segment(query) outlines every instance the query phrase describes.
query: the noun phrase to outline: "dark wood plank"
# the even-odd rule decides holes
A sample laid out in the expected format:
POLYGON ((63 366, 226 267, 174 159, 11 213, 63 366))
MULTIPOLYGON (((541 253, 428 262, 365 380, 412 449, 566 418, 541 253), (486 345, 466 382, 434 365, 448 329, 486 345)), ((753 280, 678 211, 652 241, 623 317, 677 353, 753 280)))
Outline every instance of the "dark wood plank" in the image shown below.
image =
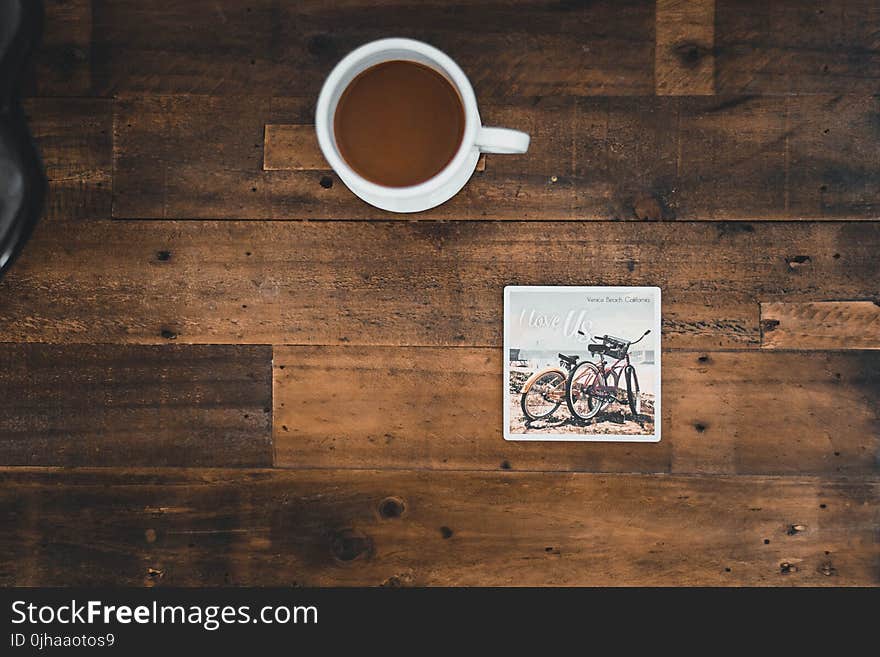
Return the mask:
POLYGON ((289 125, 267 124, 264 129, 263 154, 263 169, 268 171, 273 170, 311 170, 328 171, 330 167, 324 158, 319 146, 314 125, 289 125))
POLYGON ((109 218, 111 213, 112 187, 112 100, 75 98, 55 99, 38 98, 26 100, 25 107, 31 130, 41 154, 49 183, 45 214, 46 218, 54 220, 109 218))
MULTIPOLYGON (((650 473, 871 475, 877 473, 876 455, 880 444, 876 429, 880 416, 880 354, 732 353, 666 352, 663 357, 664 418, 661 444, 509 443, 502 439, 502 405, 508 401, 502 375, 502 357, 498 349, 347 347, 276 347, 274 355, 274 441, 277 466, 295 468, 370 468, 546 471, 639 472, 650 473)), ((559 417, 568 417, 566 409, 558 410, 559 417)))
POLYGON ((444 50, 461 64, 480 97, 560 94, 644 94, 653 92, 653 4, 634 0, 601 0, 589 3, 512 0, 450 3, 436 0, 428 2, 358 1, 339 4, 313 0, 289 3, 266 0, 177 1, 95 0, 93 35, 95 54, 91 64, 95 92, 104 95, 134 92, 298 96, 316 97, 326 75, 343 55, 366 42, 390 36, 404 36, 424 40, 444 50))
MULTIPOLYGON (((876 153, 880 145, 876 121, 880 100, 876 97, 732 97, 544 98, 483 105, 484 122, 527 130, 533 138, 528 155, 491 157, 491 166, 476 174, 460 194, 442 206, 404 219, 649 219, 876 219, 880 187, 876 153)), ((114 217, 123 218, 286 219, 353 219, 402 218, 362 203, 328 170, 264 170, 264 141, 284 135, 265 126, 310 124, 314 99, 173 97, 124 99, 116 104, 114 217)), ((316 159, 313 143, 295 153, 289 143, 267 144, 288 151, 287 160, 316 159)))
POLYGON ((714 28, 715 0, 656 0, 655 90, 658 95, 714 95, 714 28))
POLYGON ((807 477, 696 477, 637 475, 344 471, 64 470, 0 470, 0 585, 276 585, 878 585, 877 481, 819 480, 807 477))
POLYGON ((0 344, 0 449, 0 463, 5 465, 194 466, 258 467, 271 465, 271 348, 247 346, 153 346, 0 344))
POLYGON ((43 0, 44 14, 44 23, 40 45, 34 56, 25 93, 32 96, 86 96, 91 94, 92 31, 92 0, 43 0))
POLYGON ((716 0, 715 41, 716 90, 721 94, 738 93, 776 94, 849 93, 876 94, 880 91, 880 5, 874 0, 848 0, 844 2, 828 2, 820 0, 716 0))
POLYGON ((876 292, 880 223, 694 223, 454 222, 103 222, 79 222, 75 231, 59 230, 47 222, 40 226, 19 261, 0 284, 0 341, 158 343, 350 344, 400 346, 501 346, 502 288, 509 284, 659 285, 664 291, 664 345, 668 348, 759 348, 759 301, 811 301, 817 297, 868 298, 876 292), (809 258, 809 266, 792 268, 790 263, 809 258))
POLYGON ((692 93, 708 93, 712 68, 718 93, 726 94, 878 93, 880 8, 871 0, 830 3, 819 0, 722 0, 685 3, 663 0, 656 7, 650 2, 602 0, 590 3, 505 0, 501 2, 350 2, 342 5, 315 0, 291 4, 268 0, 235 0, 143 3, 136 0, 49 0, 43 50, 37 57, 34 93, 49 95, 160 93, 317 96, 321 83, 334 64, 350 50, 370 40, 398 34, 425 40, 443 49, 459 61, 481 97, 509 98, 538 95, 645 95, 656 89, 662 93, 687 83, 692 93), (714 45, 706 36, 717 33, 714 45))
MULTIPOLYGON (((310 124, 313 120, 313 99, 175 97, 125 99, 116 106, 114 216, 121 218, 256 218, 269 219, 401 217, 368 206, 352 195, 324 163, 315 143, 300 140, 300 149, 294 152, 288 139, 292 125, 310 124), (287 126, 279 131, 266 126, 287 126)), ((469 186, 453 200, 425 216, 453 218, 496 216, 495 207, 512 219, 510 195, 516 180, 521 180, 520 198, 525 205, 517 210, 517 218, 535 218, 558 207, 567 211, 572 201, 570 184, 553 185, 545 152, 525 162, 523 156, 495 157, 491 175, 478 172, 479 187, 469 186)), ((540 127, 540 117, 552 110, 540 108, 534 116, 496 114, 496 122, 542 134, 554 126, 540 127)), ((571 102, 553 105, 570 117, 574 115, 571 102)), ((308 128, 294 129, 300 138, 308 128)))
POLYGON ((876 118, 880 102, 878 97, 846 97, 806 96, 802 97, 752 98, 723 101, 707 112, 702 101, 681 110, 688 126, 689 139, 682 142, 681 163, 700 183, 682 185, 676 200, 678 216, 691 216, 698 213, 704 218, 724 219, 732 215, 765 219, 784 217, 795 218, 876 217, 880 211, 880 174, 876 165, 877 153, 870 144, 880 136, 876 128, 876 118))
POLYGON ((767 349, 844 350, 880 349, 880 301, 826 301, 797 303, 777 302, 761 303, 762 337, 762 347, 767 349))

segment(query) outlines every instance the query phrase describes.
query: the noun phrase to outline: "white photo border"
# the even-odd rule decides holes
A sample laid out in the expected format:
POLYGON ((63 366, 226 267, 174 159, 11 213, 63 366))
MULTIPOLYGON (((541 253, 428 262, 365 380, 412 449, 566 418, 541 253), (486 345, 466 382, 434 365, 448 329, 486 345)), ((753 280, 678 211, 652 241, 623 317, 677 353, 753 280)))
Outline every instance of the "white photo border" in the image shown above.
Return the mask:
POLYGON ((654 443, 661 441, 662 408, 662 342, 661 307, 662 295, 661 288, 652 286, 530 286, 514 285, 504 287, 503 320, 503 361, 504 365, 503 382, 503 434, 506 441, 551 442, 631 442, 654 443), (510 414, 509 385, 510 377, 509 338, 510 322, 509 309, 511 292, 539 292, 577 291, 610 294, 650 293, 654 295, 654 328, 657 332, 656 366, 657 370, 657 390, 654 403, 654 433, 645 435, 605 434, 598 435, 582 434, 515 434, 510 432, 510 414))

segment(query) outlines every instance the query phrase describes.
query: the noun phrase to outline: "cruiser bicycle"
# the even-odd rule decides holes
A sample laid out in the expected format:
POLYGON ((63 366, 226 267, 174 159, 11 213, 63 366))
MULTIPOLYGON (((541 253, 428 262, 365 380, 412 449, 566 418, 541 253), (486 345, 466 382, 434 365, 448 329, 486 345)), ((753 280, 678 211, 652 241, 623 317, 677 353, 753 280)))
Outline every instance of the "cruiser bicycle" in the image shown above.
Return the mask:
POLYGON ((560 368, 552 367, 541 370, 532 375, 522 387, 520 404, 524 415, 528 420, 533 421, 548 418, 561 406, 566 396, 566 381, 570 372, 577 367, 579 357, 575 355, 569 356, 559 353, 560 368))
MULTIPOLYGON (((607 335, 599 337, 590 336, 592 341, 588 346, 589 353, 600 356, 598 362, 585 361, 574 367, 566 379, 565 399, 572 416, 582 421, 590 420, 616 399, 621 376, 625 378, 628 405, 634 416, 639 417, 641 410, 641 395, 637 376, 634 366, 630 363, 629 348, 640 341, 652 331, 647 330, 640 338, 632 342, 607 335), (609 367, 605 359, 606 356, 616 361, 609 367)), ((586 336, 587 334, 579 330, 579 334, 586 336)))

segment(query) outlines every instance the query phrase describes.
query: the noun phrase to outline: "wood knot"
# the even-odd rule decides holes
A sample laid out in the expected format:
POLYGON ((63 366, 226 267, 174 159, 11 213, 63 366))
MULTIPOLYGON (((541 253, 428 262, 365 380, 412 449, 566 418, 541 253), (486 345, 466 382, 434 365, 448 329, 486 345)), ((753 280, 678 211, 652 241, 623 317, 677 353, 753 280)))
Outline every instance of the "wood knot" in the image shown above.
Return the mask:
POLYGON ((177 333, 171 330, 167 329, 162 329, 160 334, 163 339, 169 340, 173 340, 177 339, 178 335, 177 333))
POLYGON ((403 573, 405 574, 391 576, 381 584, 381 587, 392 588, 398 588, 407 586, 411 586, 414 582, 414 576, 410 573, 403 573))
POLYGON ((400 498, 391 496, 384 499, 379 503, 378 510, 379 516, 384 519, 393 519, 400 518, 406 510, 405 502, 400 498))
POLYGON ((699 433, 703 433, 706 431, 707 427, 705 424, 698 422, 697 421, 694 425, 695 430, 699 433))
POLYGON ((761 320, 761 329, 763 333, 768 333, 773 331, 779 326, 780 322, 779 320, 767 319, 765 320, 761 320))
POLYGON ((157 535, 155 530, 151 528, 145 529, 145 539, 147 543, 153 543, 156 541, 157 535))
POLYGON ((87 61, 88 57, 85 51, 81 48, 71 45, 63 48, 60 53, 60 56, 55 59, 58 69, 66 78, 71 76, 79 65, 87 61))
POLYGON ((710 49, 700 44, 691 42, 687 42, 679 44, 672 49, 675 55, 684 66, 693 68, 699 64, 702 59, 710 53, 710 49))
POLYGON ((330 189, 333 185, 333 179, 329 176, 323 176, 319 182, 320 186, 325 189, 330 189))
POLYGON ((333 533, 330 539, 330 552, 337 561, 347 563, 362 558, 367 558, 372 555, 374 547, 372 539, 362 532, 350 528, 346 528, 333 533))
POLYGON ((171 256, 171 252, 167 250, 161 250, 156 253, 157 260, 164 262, 170 260, 171 256))
POLYGON ((146 576, 149 581, 152 581, 160 579, 164 576, 165 572, 164 570, 148 567, 147 570, 146 576))
POLYGON ((443 539, 448 539, 452 537, 453 535, 453 530, 447 526, 443 526, 440 528, 440 532, 443 539))
POLYGON ((637 219, 641 220, 660 221, 663 217, 663 209, 659 200, 654 196, 642 196, 635 201, 633 210, 637 219))
POLYGON ((810 264, 811 260, 810 256, 804 255, 797 255, 786 259, 789 269, 793 271, 810 264))

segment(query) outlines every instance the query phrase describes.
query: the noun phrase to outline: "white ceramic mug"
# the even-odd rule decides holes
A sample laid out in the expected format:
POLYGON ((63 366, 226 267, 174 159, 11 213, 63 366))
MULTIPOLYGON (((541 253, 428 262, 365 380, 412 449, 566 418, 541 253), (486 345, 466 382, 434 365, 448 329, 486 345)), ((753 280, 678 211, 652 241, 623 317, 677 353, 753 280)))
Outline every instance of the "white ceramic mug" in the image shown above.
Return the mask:
POLYGON ((418 212, 440 205, 456 194, 466 183, 473 173, 481 153, 526 153, 530 139, 528 134, 515 130, 482 126, 472 86, 460 67, 447 55, 430 45, 410 39, 390 38, 375 41, 361 46, 342 59, 325 81, 318 100, 315 123, 319 145, 327 161, 349 189, 366 202, 381 209, 397 212, 418 212), (462 141, 457 152, 448 165, 432 178, 422 183, 407 187, 388 187, 368 181, 353 170, 345 161, 338 149, 333 129, 335 112, 339 100, 348 85, 363 71, 383 62, 397 60, 413 61, 430 67, 445 77, 456 89, 462 102, 465 116, 465 126, 462 141))

